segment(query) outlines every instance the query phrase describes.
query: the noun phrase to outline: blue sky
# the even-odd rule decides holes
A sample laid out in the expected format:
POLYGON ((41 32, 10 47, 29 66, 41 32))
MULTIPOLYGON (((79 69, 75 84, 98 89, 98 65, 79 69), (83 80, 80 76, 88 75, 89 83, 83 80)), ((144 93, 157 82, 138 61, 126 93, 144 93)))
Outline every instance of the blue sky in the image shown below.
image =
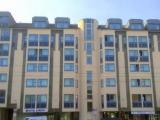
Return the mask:
POLYGON ((140 18, 145 20, 151 18, 156 18, 160 19, 160 0, 0 0, 0 11, 10 11, 18 23, 19 22, 31 22, 31 18, 34 16, 46 16, 49 18, 49 22, 52 23, 54 22, 54 18, 57 17, 65 16, 66 17, 70 17, 72 23, 76 23, 82 18, 96 18, 99 22, 101 24, 105 24, 108 17, 109 18, 119 18, 123 19, 125 25, 127 21, 127 20, 133 18, 140 18))

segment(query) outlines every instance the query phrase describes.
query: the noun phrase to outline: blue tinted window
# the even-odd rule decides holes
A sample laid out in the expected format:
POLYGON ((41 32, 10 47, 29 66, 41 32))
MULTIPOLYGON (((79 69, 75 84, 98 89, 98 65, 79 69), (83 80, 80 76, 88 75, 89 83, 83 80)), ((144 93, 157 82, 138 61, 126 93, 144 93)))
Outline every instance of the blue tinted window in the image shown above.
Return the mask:
POLYGON ((48 46, 49 44, 49 35, 45 34, 41 34, 40 36, 39 34, 39 38, 40 46, 48 46))
POLYGON ((64 78, 64 87, 74 87, 74 79, 72 78, 64 78))
POLYGON ((85 45, 86 49, 85 47, 86 51, 87 56, 88 55, 92 55, 92 50, 93 48, 92 43, 88 42, 90 43, 85 43, 86 47, 85 45))
POLYGON ((64 108, 74 108, 74 95, 72 94, 64 94, 64 108))
POLYGON ((41 72, 47 72, 48 70, 48 64, 39 64, 38 67, 38 71, 41 72))
POLYGON ((37 49, 28 49, 28 61, 36 61, 37 59, 37 55, 38 57, 37 53, 37 49))
POLYGON ((38 34, 30 34, 29 37, 29 46, 38 46, 38 34))
POLYGON ((37 87, 47 87, 48 85, 48 80, 46 79, 38 79, 37 82, 37 87))
POLYGON ((10 30, 8 29, 1 29, 1 35, 0 33, 1 37, 0 40, 5 41, 9 41, 10 39, 10 30))
POLYGON ((86 63, 88 64, 92 64, 92 56, 87 56, 87 60, 86 63))
POLYGON ((37 64, 33 63, 28 63, 27 66, 27 72, 37 72, 37 64))
POLYGON ((147 28, 150 30, 160 30, 160 24, 155 24, 151 23, 153 24, 148 24, 147 28))
POLYGON ((149 72, 150 70, 149 64, 141 64, 140 67, 141 72, 149 72))
POLYGON ((87 71, 87 83, 91 83, 93 78, 93 76, 92 71, 87 71))
POLYGON ((65 61, 73 61, 74 59, 74 48, 65 48, 64 51, 64 55, 65 61))
POLYGON ((65 34, 65 39, 64 37, 65 42, 65 46, 74 46, 74 35, 72 34, 65 34))
POLYGON ((105 35, 105 39, 104 43, 105 41, 105 46, 112 47, 114 46, 114 39, 113 35, 105 35))
POLYGON ((130 67, 130 72, 138 72, 139 70, 139 65, 137 64, 131 64, 130 67))
POLYGON ((93 20, 91 19, 89 19, 85 21, 84 34, 84 40, 88 41, 92 40, 94 35, 92 34, 94 34, 93 31, 93 20))
POLYGON ((74 64, 72 63, 65 63, 64 66, 64 71, 74 71, 74 64))
POLYGON ((37 95, 37 103, 36 107, 39 108, 46 108, 47 106, 47 95, 37 95))
POLYGON ((4 104, 5 102, 6 94, 5 90, 2 90, 1 88, 0 93, 0 104, 4 104))
POLYGON ((9 54, 9 44, 7 43, 2 43, 4 44, 0 44, 0 56, 8 56, 9 54))
POLYGON ((106 81, 106 87, 115 87, 116 85, 116 80, 113 78, 107 78, 106 81))
POLYGON ((36 96, 34 95, 25 95, 25 108, 28 109, 33 109, 31 108, 35 109, 36 96))
POLYGON ((48 49, 40 49, 39 54, 39 60, 42 61, 48 61, 48 57, 49 51, 48 49))
POLYGON ((116 71, 115 70, 115 64, 111 63, 107 63, 106 65, 105 63, 105 71, 112 72, 116 71))
POLYGON ((110 23, 109 26, 110 29, 121 29, 121 27, 122 27, 120 23, 110 23))
POLYGON ((8 58, 0 58, 0 67, 4 67, 8 66, 8 58))
POLYGON ((144 29, 143 24, 137 23, 132 24, 130 25, 130 29, 137 30, 139 30, 144 29))
POLYGON ((36 87, 36 80, 34 79, 26 79, 26 87, 36 87))
POLYGON ((7 80, 7 73, 0 73, 0 82, 6 82, 7 80))
POLYGON ((46 28, 47 26, 47 22, 43 21, 37 21, 33 23, 33 26, 36 28, 46 28))

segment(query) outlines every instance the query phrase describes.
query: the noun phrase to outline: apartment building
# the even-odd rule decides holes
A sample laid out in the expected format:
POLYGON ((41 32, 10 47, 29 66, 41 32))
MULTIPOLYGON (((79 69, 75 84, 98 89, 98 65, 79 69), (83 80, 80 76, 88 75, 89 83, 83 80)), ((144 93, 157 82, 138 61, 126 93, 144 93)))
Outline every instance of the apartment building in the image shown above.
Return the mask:
POLYGON ((108 19, 106 25, 99 25, 97 20, 89 18, 82 19, 76 24, 71 24, 69 18, 65 17, 58 17, 50 24, 47 17, 37 16, 32 18, 32 23, 17 23, 10 13, 1 11, 0 14, 0 120, 26 120, 42 118, 49 120, 110 120, 114 119, 131 120, 160 120, 160 114, 160 43, 160 20, 154 19, 150 19, 145 22, 140 19, 130 19, 126 25, 124 25, 121 19, 108 19))

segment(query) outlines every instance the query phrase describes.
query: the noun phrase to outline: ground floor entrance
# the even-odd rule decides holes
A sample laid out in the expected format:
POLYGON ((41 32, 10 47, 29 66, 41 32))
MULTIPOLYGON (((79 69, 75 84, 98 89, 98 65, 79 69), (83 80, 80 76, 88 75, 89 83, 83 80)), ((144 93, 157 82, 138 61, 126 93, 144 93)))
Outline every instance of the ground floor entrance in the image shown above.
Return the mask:
POLYGON ((0 108, 0 120, 12 120, 13 114, 13 109, 0 108))

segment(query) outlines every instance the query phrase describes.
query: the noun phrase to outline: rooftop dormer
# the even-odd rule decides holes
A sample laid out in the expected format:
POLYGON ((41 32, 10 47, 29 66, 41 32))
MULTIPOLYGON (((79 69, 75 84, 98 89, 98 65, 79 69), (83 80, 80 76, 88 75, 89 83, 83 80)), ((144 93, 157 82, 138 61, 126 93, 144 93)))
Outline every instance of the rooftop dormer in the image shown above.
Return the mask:
POLYGON ((32 26, 36 28, 47 28, 49 24, 48 19, 49 18, 45 17, 35 16, 37 17, 33 17, 32 20, 32 26))
POLYGON ((121 29, 122 27, 122 20, 118 18, 111 18, 107 20, 107 27, 110 29, 121 29))
POLYGON ((55 27, 58 28, 69 28, 70 24, 70 19, 67 17, 59 17, 55 18, 55 27))
POLYGON ((160 20, 158 19, 150 19, 148 20, 147 21, 147 25, 146 25, 148 30, 155 30, 153 31, 157 30, 160 30, 160 20))
POLYGON ((144 29, 144 25, 143 20, 139 19, 130 19, 128 25, 127 24, 128 29, 135 30, 143 30, 144 29))

